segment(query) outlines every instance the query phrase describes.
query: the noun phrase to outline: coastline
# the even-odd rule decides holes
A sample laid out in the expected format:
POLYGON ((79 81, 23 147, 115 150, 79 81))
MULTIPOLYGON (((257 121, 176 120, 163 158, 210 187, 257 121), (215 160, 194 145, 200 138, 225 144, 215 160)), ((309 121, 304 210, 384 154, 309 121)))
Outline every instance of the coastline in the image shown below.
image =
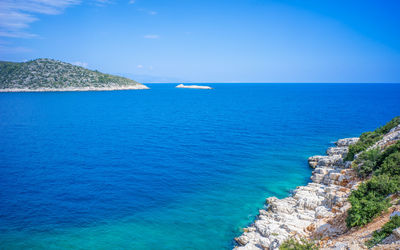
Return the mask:
MULTIPOLYGON (((355 242, 343 242, 336 240, 342 235, 349 232, 345 222, 348 210, 351 206, 347 199, 350 194, 362 181, 351 167, 351 161, 345 162, 344 158, 348 151, 349 146, 356 143, 360 138, 344 138, 335 142, 336 146, 328 148, 324 156, 319 155, 310 157, 308 160, 310 167, 314 168, 310 182, 305 186, 298 186, 291 196, 281 199, 270 197, 266 199, 267 209, 259 209, 259 214, 251 225, 243 229, 243 234, 234 240, 239 244, 234 248, 239 250, 260 249, 278 249, 283 242, 290 238, 298 239, 309 238, 320 239, 319 246, 323 249, 343 249, 338 247, 345 245, 357 249, 364 248, 363 241, 366 237, 355 242)), ((370 148, 379 147, 381 148, 400 139, 400 124, 385 135, 370 148)))
POLYGON ((105 87, 80 87, 58 88, 40 88, 36 89, 22 88, 16 88, 0 89, 0 92, 53 92, 63 92, 84 91, 104 91, 125 90, 139 90, 148 89, 150 88, 145 85, 139 84, 137 85, 131 86, 127 86, 105 87))

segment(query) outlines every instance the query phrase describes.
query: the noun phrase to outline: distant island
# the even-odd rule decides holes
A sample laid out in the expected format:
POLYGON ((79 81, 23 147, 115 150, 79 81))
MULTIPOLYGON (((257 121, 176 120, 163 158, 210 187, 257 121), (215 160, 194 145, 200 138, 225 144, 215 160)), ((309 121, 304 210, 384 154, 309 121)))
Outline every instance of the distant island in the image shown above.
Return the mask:
POLYGON ((131 79, 102 73, 96 70, 95 71, 63 62, 51 59, 38 59, 20 63, 2 61, 0 64, 0 92, 27 92, 62 91, 92 91, 115 90, 144 89, 148 89, 148 87, 131 79))
POLYGON ((183 88, 198 89, 213 89, 212 87, 208 86, 192 85, 186 85, 180 84, 175 87, 177 88, 183 88))

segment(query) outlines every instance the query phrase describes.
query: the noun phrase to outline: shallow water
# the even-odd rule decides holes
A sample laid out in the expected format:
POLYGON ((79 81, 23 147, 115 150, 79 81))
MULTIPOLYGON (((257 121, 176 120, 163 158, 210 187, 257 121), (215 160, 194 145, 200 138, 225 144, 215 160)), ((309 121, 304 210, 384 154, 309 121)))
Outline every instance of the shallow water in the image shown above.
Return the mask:
POLYGON ((198 249, 230 249, 233 245, 233 237, 240 235, 240 229, 252 221, 268 196, 285 197, 294 188, 307 182, 311 172, 307 164, 307 157, 322 153, 338 138, 357 136, 363 131, 372 130, 400 114, 400 85, 392 84, 211 84, 215 90, 175 89, 173 84, 150 84, 151 90, 98 92, 30 93, 0 93, 0 249, 80 248, 85 249, 168 249, 175 248, 198 249))

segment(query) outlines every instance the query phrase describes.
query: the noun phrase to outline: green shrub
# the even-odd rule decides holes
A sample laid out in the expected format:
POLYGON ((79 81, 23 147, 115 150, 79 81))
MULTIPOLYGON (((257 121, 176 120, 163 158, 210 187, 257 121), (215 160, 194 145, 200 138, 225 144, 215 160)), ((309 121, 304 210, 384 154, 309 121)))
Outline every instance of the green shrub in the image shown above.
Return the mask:
POLYGON ((348 227, 362 226, 367 224, 370 222, 384 210, 390 206, 390 202, 387 196, 396 192, 400 190, 400 176, 391 177, 387 175, 380 175, 378 176, 374 176, 369 180, 361 184, 357 190, 352 191, 349 197, 349 202, 351 203, 352 207, 349 209, 348 214, 346 221, 348 227))
POLYGON ((358 190, 353 191, 352 195, 353 195, 358 198, 367 197, 365 196, 371 193, 374 193, 381 196, 385 196, 385 197, 390 194, 394 193, 398 191, 400 185, 400 181, 399 176, 393 177, 391 178, 390 176, 386 175, 381 175, 377 176, 374 176, 369 180, 361 184, 358 190))
POLYGON ((385 134, 387 133, 393 128, 400 124, 400 116, 396 116, 398 117, 395 117, 389 122, 385 125, 381 127, 374 131, 380 134, 385 134))
POLYGON ((389 222, 388 222, 379 230, 374 231, 371 239, 366 242, 366 246, 370 248, 380 243, 380 242, 391 234, 392 234, 393 230, 399 227, 400 227, 400 216, 393 216, 390 220, 389 222))
POLYGON ((315 244, 314 242, 306 240, 307 239, 301 239, 300 241, 290 238, 280 245, 279 249, 282 250, 317 250, 318 248, 315 244))
POLYGON ((382 135, 387 133, 388 132, 393 128, 400 124, 400 116, 394 118, 389 122, 385 125, 379 128, 372 132, 368 132, 361 134, 360 139, 357 143, 349 146, 349 150, 344 160, 346 161, 350 161, 354 160, 354 156, 358 153, 366 149, 382 138, 382 135))
POLYGON ((387 174, 393 176, 400 176, 400 151, 399 151, 389 155, 389 156, 385 158, 382 164, 377 172, 377 174, 387 174))
POLYGON ((356 144, 350 145, 349 148, 348 152, 345 158, 343 159, 346 161, 350 161, 354 160, 354 156, 358 153, 368 148, 369 145, 368 145, 364 143, 359 140, 356 144))
MULTIPOLYGON (((365 151, 368 147, 372 145, 392 129, 400 123, 400 117, 396 117, 384 126, 377 129, 373 132, 364 133, 360 136, 360 140, 355 144, 349 147, 349 152, 345 160, 354 160, 354 155, 361 152, 358 158, 354 161, 355 169, 360 177, 366 177, 372 175, 371 179, 361 184, 357 190, 352 191, 348 199, 352 206, 348 211, 348 215, 346 221, 348 227, 362 226, 368 224, 384 210, 391 206, 390 201, 388 196, 396 192, 400 191, 400 141, 388 147, 382 152, 378 149, 372 149, 365 151)), ((384 234, 380 233, 376 233, 369 243, 372 246, 378 243, 384 238, 384 234)))
POLYGON ((381 152, 378 148, 374 148, 376 149, 371 149, 367 151, 362 152, 355 162, 357 165, 356 170, 360 177, 366 177, 372 173, 377 167, 377 163, 382 153, 381 152))
POLYGON ((396 152, 400 152, 400 141, 397 141, 396 143, 386 148, 382 153, 378 159, 377 164, 377 165, 381 165, 386 158, 390 155, 396 152))
POLYGON ((364 226, 370 222, 378 215, 384 210, 388 208, 390 204, 388 200, 373 194, 371 194, 366 197, 362 199, 358 199, 353 197, 349 198, 349 200, 352 205, 351 209, 349 209, 348 214, 346 221, 347 225, 349 228, 357 226, 364 226))

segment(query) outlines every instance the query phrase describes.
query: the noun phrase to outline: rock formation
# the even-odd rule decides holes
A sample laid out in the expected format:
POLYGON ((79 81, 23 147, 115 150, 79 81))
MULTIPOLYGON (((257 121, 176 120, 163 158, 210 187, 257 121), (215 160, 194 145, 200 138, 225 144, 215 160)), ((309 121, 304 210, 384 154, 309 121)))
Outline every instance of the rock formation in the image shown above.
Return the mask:
MULTIPOLYGON (((292 196, 282 199, 271 197, 266 200, 267 205, 267 209, 262 209, 253 224, 244 229, 244 233, 235 239, 238 244, 235 248, 239 250, 258 249, 278 249, 280 244, 290 237, 299 239, 300 238, 328 239, 331 237, 336 237, 344 233, 347 229, 344 222, 346 217, 346 211, 352 206, 346 201, 349 195, 351 190, 356 188, 360 182, 355 172, 351 167, 351 162, 344 162, 343 159, 348 151, 349 145, 355 144, 359 138, 347 138, 336 141, 336 146, 328 149, 325 156, 313 156, 308 159, 310 167, 314 168, 311 179, 312 181, 306 186, 299 187, 294 191, 292 196)), ((394 143, 395 141, 400 140, 400 125, 398 125, 371 147, 379 147, 383 148, 394 143)), ((392 237, 397 239, 397 230, 392 237)))

